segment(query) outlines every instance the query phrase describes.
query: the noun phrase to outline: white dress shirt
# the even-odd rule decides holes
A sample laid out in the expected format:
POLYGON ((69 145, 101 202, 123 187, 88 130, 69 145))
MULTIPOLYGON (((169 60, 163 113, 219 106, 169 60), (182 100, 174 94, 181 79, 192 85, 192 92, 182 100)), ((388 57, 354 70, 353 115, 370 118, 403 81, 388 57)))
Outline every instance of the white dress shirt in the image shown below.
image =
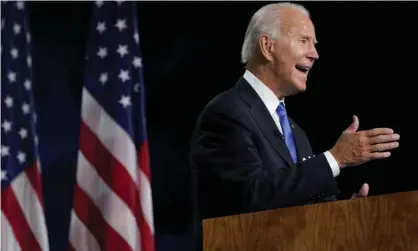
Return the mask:
MULTIPOLYGON (((270 113, 279 131, 283 134, 282 128, 280 123, 280 119, 276 112, 277 108, 282 101, 284 105, 284 99, 280 101, 273 91, 264 84, 254 75, 250 71, 246 70, 243 76, 245 80, 249 83, 259 96, 263 102, 270 113)), ((324 154, 332 170, 334 177, 338 176, 340 172, 340 169, 337 162, 330 152, 326 151, 324 154)))

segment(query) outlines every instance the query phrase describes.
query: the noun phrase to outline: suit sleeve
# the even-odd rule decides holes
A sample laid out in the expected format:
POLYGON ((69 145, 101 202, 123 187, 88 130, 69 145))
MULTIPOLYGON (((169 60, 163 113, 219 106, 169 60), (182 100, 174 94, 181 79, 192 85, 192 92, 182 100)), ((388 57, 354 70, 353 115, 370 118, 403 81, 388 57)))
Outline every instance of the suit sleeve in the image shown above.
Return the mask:
POLYGON ((297 167, 291 168, 286 167, 284 163, 278 163, 278 167, 265 166, 253 141, 250 131, 233 116, 218 112, 208 114, 201 120, 196 140, 192 146, 192 156, 197 165, 216 176, 224 184, 228 184, 228 192, 231 200, 238 200, 251 210, 260 210, 305 204, 310 201, 336 193, 338 189, 330 167, 324 154, 320 154, 306 161, 297 164, 297 167), (229 191, 237 191, 232 193, 229 191))

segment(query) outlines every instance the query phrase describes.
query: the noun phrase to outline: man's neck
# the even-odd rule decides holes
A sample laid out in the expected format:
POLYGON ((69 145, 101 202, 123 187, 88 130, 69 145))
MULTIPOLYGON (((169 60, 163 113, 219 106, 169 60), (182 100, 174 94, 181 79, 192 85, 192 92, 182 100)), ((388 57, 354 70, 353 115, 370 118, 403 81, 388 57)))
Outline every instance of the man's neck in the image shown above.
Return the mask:
POLYGON ((275 78, 274 76, 271 72, 271 70, 267 69, 267 65, 254 65, 248 64, 246 68, 249 71, 255 76, 265 85, 271 90, 273 91, 278 98, 278 99, 282 100, 285 96, 278 90, 278 86, 280 86, 275 82, 275 78))

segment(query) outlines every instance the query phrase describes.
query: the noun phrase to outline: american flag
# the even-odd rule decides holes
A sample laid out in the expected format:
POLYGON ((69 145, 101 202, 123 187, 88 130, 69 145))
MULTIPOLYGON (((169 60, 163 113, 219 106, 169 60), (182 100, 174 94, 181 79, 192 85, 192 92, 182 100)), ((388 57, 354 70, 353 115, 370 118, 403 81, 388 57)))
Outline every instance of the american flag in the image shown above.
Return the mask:
POLYGON ((1 118, 1 232, 1 250, 28 250, 45 251, 49 250, 48 238, 43 205, 43 201, 35 124, 36 117, 32 90, 30 42, 30 35, 28 27, 26 11, 24 2, 2 2, 1 37, 1 57, 2 61, 1 72, 1 99, 2 103, 1 118))
POLYGON ((136 2, 122 2, 106 1, 94 3, 86 57, 85 80, 82 92, 82 109, 77 171, 69 238, 70 250, 87 251, 154 251, 154 230, 148 146, 145 115, 142 64, 136 15, 136 2))

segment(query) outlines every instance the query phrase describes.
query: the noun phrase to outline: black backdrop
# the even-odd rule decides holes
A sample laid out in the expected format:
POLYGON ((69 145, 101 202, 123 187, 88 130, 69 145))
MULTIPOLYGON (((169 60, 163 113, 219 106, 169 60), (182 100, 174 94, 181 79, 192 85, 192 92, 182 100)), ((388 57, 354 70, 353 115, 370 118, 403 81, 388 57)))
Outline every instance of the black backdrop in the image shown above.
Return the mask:
MULTIPOLYGON (((330 148, 341 133, 351 122, 353 113, 359 116, 361 129, 384 126, 393 128, 401 135, 400 148, 388 159, 345 170, 338 178, 341 191, 341 199, 346 199, 366 181, 371 187, 370 195, 375 195, 417 189, 418 185, 414 174, 415 168, 415 95, 417 57, 416 20, 417 3, 373 2, 303 2, 310 11, 317 30, 319 59, 310 75, 306 92, 287 99, 290 114, 307 132, 316 151, 320 152, 330 148)), ((138 9, 146 84, 148 91, 148 114, 156 229, 158 250, 187 250, 184 245, 190 242, 190 217, 191 209, 187 157, 190 135, 199 112, 213 96, 234 85, 245 69, 240 62, 240 49, 247 24, 253 12, 267 2, 139 2, 138 9)), ((34 81, 36 86, 36 93, 47 222, 53 251, 65 250, 75 174, 85 45, 91 11, 91 2, 30 2, 30 8, 33 48, 34 81)))

